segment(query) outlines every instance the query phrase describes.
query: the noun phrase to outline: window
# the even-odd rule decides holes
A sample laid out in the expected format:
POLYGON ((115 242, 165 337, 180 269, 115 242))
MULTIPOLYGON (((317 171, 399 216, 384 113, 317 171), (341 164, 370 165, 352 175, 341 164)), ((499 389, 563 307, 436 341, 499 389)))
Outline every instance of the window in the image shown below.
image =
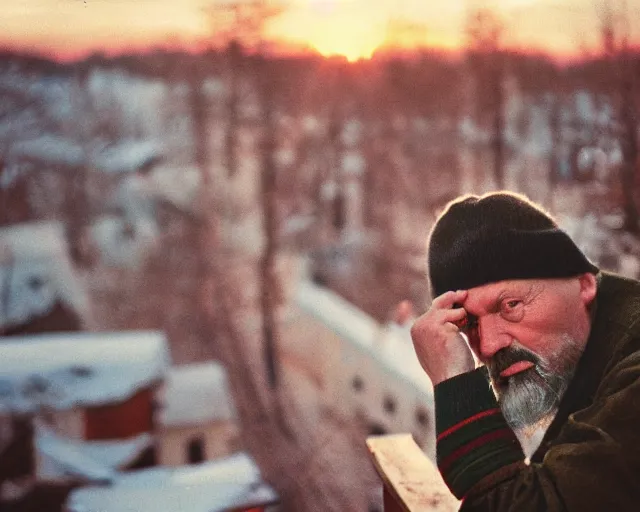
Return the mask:
POLYGON ((389 414, 395 414, 397 407, 397 406, 396 402, 394 398, 388 395, 384 398, 383 406, 385 412, 389 414))
POLYGON ((369 435, 375 436, 376 435, 383 435, 387 434, 387 432, 385 428, 378 424, 371 424, 369 427, 369 435))
POLYGON ((92 376, 93 372, 92 368, 88 366, 82 365, 74 365, 68 370, 74 377, 85 378, 92 376))
POLYGON ((188 444, 187 453, 187 462, 190 464, 202 463, 205 459, 204 441, 202 437, 197 437, 191 439, 188 444))
POLYGON ((321 286, 327 286, 328 281, 324 275, 320 272, 321 271, 316 270, 312 272, 312 274, 311 278, 313 283, 318 285, 321 286))
POLYGON ((40 290, 45 285, 45 281, 42 276, 33 275, 35 276, 30 276, 27 282, 30 289, 35 291, 36 290, 40 290))
POLYGON ((427 426, 429 422, 429 419, 427 411, 423 408, 422 407, 418 407, 415 414, 415 418, 418 425, 423 428, 427 426))

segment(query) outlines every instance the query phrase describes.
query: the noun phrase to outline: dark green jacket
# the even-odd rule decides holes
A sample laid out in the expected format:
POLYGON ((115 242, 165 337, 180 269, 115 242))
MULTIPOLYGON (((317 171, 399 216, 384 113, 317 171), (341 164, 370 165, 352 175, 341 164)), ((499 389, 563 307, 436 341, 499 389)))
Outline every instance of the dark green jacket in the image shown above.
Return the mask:
POLYGON ((463 501, 461 511, 640 511, 640 283, 602 271, 599 280, 592 326, 588 342, 573 379, 560 404, 558 412, 529 465, 525 463, 523 452, 513 433, 508 427, 487 382, 486 370, 481 369, 444 381, 435 387, 438 467, 452 492, 463 501))

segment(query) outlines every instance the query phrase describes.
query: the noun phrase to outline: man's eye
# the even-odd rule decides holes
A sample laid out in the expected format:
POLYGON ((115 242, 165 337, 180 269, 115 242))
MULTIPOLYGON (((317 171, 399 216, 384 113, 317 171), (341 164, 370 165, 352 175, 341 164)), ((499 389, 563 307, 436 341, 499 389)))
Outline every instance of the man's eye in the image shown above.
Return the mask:
POLYGON ((524 314, 524 309, 522 300, 513 299, 511 300, 507 300, 503 302, 500 313, 503 318, 507 320, 512 322, 516 322, 521 320, 524 314))

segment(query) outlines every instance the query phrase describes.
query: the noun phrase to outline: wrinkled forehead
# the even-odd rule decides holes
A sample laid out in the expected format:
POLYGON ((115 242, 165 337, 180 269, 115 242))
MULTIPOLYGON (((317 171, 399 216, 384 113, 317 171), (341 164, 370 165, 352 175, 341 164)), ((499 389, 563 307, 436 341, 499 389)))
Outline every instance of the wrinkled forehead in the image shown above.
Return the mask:
POLYGON ((522 280, 504 280, 479 286, 469 289, 467 297, 463 304, 465 308, 469 312, 477 315, 491 312, 499 306, 500 302, 506 299, 515 299, 524 300, 531 296, 534 292, 539 291, 544 287, 544 280, 534 279, 524 279, 522 280))

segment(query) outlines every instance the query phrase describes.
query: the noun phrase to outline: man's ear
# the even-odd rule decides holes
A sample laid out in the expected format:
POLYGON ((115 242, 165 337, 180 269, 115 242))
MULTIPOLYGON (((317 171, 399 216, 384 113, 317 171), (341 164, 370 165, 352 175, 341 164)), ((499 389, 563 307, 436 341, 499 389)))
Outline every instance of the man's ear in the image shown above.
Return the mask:
POLYGON ((588 306, 594 299, 596 295, 597 289, 597 283, 595 275, 591 273, 584 273, 579 276, 580 290, 580 296, 585 306, 588 306))

